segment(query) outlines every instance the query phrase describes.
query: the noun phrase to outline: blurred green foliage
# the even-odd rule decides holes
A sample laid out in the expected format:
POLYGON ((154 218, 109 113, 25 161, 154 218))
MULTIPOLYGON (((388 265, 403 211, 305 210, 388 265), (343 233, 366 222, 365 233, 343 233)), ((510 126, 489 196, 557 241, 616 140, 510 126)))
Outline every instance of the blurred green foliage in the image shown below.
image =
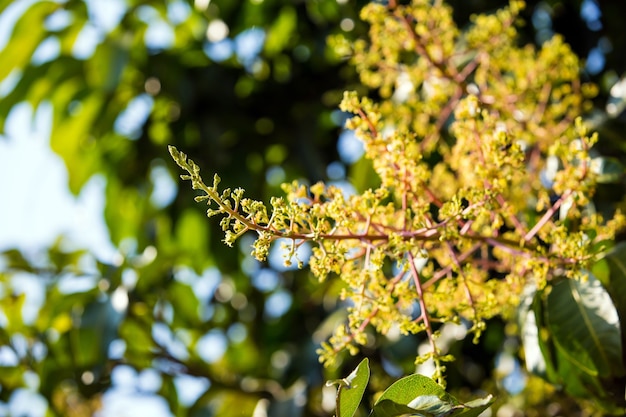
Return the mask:
MULTIPOLYGON (((14 106, 27 101, 34 109, 48 102, 53 107, 52 149, 62 157, 69 172, 69 187, 75 195, 95 173, 106 177, 106 221, 111 239, 119 252, 115 259, 99 259, 84 251, 70 251, 61 243, 36 253, 5 250, 0 263, 0 378, 0 401, 6 405, 23 387, 39 394, 47 403, 50 415, 88 416, 101 407, 115 368, 128 365, 138 371, 153 370, 161 377, 156 394, 165 399, 174 416, 328 416, 334 408, 334 391, 322 388, 326 379, 342 377, 358 363, 347 357, 337 369, 321 370, 314 350, 345 317, 335 282, 316 283, 306 270, 276 270, 251 260, 245 239, 238 250, 228 249, 193 200, 192 192, 182 187, 173 201, 161 206, 151 199, 159 175, 176 179, 178 170, 168 157, 166 144, 176 144, 206 169, 219 172, 227 187, 242 186, 251 197, 266 200, 280 191, 270 172, 282 179, 303 178, 312 183, 327 178, 327 165, 340 160, 336 146, 343 118, 336 108, 345 89, 364 91, 353 68, 325 43, 329 35, 347 30, 352 38, 363 36, 367 27, 356 18, 365 1, 211 0, 126 0, 118 15, 97 1, 1 1, 0 14, 18 16, 0 56, 0 79, 6 92, 0 99, 0 133, 14 106), (205 381, 204 391, 189 405, 179 382, 182 375, 205 381), (148 103, 149 113, 136 126, 124 127, 124 111, 138 101, 148 103), (222 42, 210 42, 206 31, 218 21, 228 30, 222 42), (22 289, 25 281, 34 282, 42 295, 40 303, 22 289), (44 44, 58 53, 40 62, 33 55, 44 44), (250 35, 262 44, 258 51, 245 51, 250 35), (154 27, 171 38, 165 43, 154 42, 154 27), (274 314, 276 304, 288 299, 284 314, 274 314), (218 59, 213 47, 232 48, 218 59), (36 318, 25 314, 29 305, 36 310, 36 318)), ((603 70, 587 76, 600 85, 595 118, 605 155, 624 156, 622 108, 626 93, 615 88, 626 68, 622 22, 626 7, 619 2, 602 4, 601 30, 591 30, 579 14, 584 1, 529 1, 524 17, 529 22, 542 21, 547 26, 526 25, 526 41, 534 43, 541 28, 562 33, 583 58, 603 39, 608 39, 603 70)), ((449 386, 463 400, 478 388, 502 393, 500 406, 508 401, 493 360, 507 346, 520 344, 504 323, 494 321, 478 345, 457 341, 452 348, 460 359, 449 371, 449 386)), ((421 340, 403 339, 367 350, 373 372, 371 390, 381 390, 402 374, 413 372, 413 357, 421 340)), ((582 413, 572 401, 533 379, 524 393, 529 415, 548 415, 554 403, 571 414, 582 413)), ((451 1, 461 28, 472 13, 495 9, 505 3, 497 0, 451 1)), ((348 176, 360 190, 372 183, 371 169, 361 161, 348 167, 348 176)), ((600 202, 622 199, 623 177, 598 193, 600 202)))

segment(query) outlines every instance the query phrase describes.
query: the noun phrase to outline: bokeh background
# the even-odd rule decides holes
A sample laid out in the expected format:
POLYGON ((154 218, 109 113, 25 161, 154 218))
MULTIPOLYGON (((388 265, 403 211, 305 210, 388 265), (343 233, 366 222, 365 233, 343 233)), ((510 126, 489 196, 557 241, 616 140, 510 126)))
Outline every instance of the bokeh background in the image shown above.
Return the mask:
MULTIPOLYGON (((342 52, 328 47, 327 37, 340 33, 352 40, 366 36, 367 28, 358 18, 362 0, 112 0, 66 1, 0 0, 0 365, 0 416, 319 416, 332 416, 335 388, 324 388, 325 380, 345 376, 361 358, 342 355, 337 368, 322 370, 314 350, 345 317, 345 306, 338 301, 339 284, 332 279, 320 284, 306 270, 284 268, 279 248, 274 249, 267 263, 258 263, 249 256, 253 236, 245 236, 234 249, 224 246, 217 221, 207 219, 166 150, 171 143, 197 161, 208 179, 217 171, 226 187, 244 187, 249 197, 266 201, 281 193, 280 183, 295 180, 310 184, 322 180, 341 186, 348 195, 376 185, 376 179, 355 138, 342 127, 346 117, 337 107, 345 89, 368 94, 342 52)), ((539 44, 559 32, 584 61, 583 79, 597 82, 600 92, 588 120, 601 133, 599 147, 606 156, 624 157, 626 82, 622 77, 626 68, 625 2, 585 0, 527 1, 521 42, 539 44)), ((547 388, 534 386, 518 360, 519 342, 503 321, 493 320, 478 346, 462 340, 463 330, 447 332, 448 344, 460 360, 449 366, 449 389, 464 396, 485 389, 501 394, 499 417, 513 416, 526 405, 537 415, 582 415, 576 404, 555 392, 546 398, 547 388)), ((382 386, 414 369, 413 361, 422 339, 390 336, 363 350, 372 362, 374 385, 382 386)), ((466 26, 472 13, 496 10, 507 3, 499 0, 452 0, 458 25, 466 26)), ((605 200, 621 200, 623 182, 599 192, 605 200)), ((305 245, 299 257, 308 258, 305 245)))

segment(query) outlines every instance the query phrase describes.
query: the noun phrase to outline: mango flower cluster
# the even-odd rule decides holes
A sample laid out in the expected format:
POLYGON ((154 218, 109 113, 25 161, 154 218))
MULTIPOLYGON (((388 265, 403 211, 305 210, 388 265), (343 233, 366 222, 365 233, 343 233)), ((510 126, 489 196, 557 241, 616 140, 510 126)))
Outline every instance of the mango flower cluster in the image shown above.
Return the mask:
POLYGON ((377 93, 378 101, 346 91, 340 110, 354 114, 345 127, 354 130, 381 181, 378 187, 347 198, 339 189, 319 183, 308 188, 297 183, 283 185, 287 196, 271 200, 271 210, 260 202, 243 198, 243 191, 218 191, 218 176, 211 187, 203 183, 197 166, 182 153, 171 147, 172 157, 189 174, 185 176, 211 207, 208 215, 221 215, 227 245, 249 230, 258 233, 252 255, 265 261, 271 243, 283 237, 289 241, 288 260, 305 241, 315 244, 309 268, 320 279, 341 279, 344 285, 341 297, 349 301, 349 317, 319 349, 320 361, 331 365, 343 349, 355 354, 377 334, 385 335, 393 328, 406 335, 424 333, 432 346, 431 353, 418 357, 417 363, 434 358, 437 378, 441 379, 449 357, 437 345, 438 323, 468 321, 477 337, 490 317, 512 314, 526 285, 542 288, 556 277, 580 278, 626 221, 618 211, 608 221, 595 211, 592 200, 599 173, 590 153, 598 136, 589 133, 580 117, 588 109, 596 88, 579 80, 580 61, 558 35, 538 49, 531 45, 520 46, 515 25, 524 2, 516 1, 494 14, 473 16, 473 24, 463 32, 454 25, 451 7, 440 1, 414 0, 407 6, 390 0, 387 5, 372 2, 363 9, 361 17, 370 25, 369 39, 350 43, 339 36, 329 40, 337 51, 348 52, 364 86, 377 93))

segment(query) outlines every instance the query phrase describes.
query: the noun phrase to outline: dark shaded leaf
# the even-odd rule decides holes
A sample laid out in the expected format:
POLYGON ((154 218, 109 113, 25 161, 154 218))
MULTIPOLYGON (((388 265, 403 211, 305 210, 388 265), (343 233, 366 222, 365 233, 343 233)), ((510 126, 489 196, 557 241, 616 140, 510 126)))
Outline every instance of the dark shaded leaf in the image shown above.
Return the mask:
POLYGON ((554 339, 555 345, 568 359, 586 373, 599 376, 622 375, 624 371, 622 359, 622 345, 618 314, 608 293, 594 276, 590 274, 587 280, 565 279, 555 284, 552 288, 546 300, 546 322, 554 339))

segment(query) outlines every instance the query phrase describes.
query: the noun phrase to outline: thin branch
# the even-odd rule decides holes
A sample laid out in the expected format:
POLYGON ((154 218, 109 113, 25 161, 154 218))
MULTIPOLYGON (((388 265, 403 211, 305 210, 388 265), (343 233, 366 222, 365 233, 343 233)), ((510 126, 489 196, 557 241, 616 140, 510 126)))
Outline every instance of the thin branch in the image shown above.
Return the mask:
POLYGON ((420 281, 420 275, 415 265, 415 259, 411 251, 408 251, 407 254, 409 261, 409 267, 411 272, 418 296, 418 301, 420 306, 421 314, 421 319, 424 323, 429 340, 432 348, 435 355, 438 353, 434 338, 431 322, 426 305, 424 298, 424 293, 422 285, 420 281))
POLYGON ((535 225, 524 237, 524 241, 529 242, 539 231, 552 217, 561 206, 567 198, 569 198, 572 194, 572 190, 567 190, 561 195, 539 221, 535 225))

